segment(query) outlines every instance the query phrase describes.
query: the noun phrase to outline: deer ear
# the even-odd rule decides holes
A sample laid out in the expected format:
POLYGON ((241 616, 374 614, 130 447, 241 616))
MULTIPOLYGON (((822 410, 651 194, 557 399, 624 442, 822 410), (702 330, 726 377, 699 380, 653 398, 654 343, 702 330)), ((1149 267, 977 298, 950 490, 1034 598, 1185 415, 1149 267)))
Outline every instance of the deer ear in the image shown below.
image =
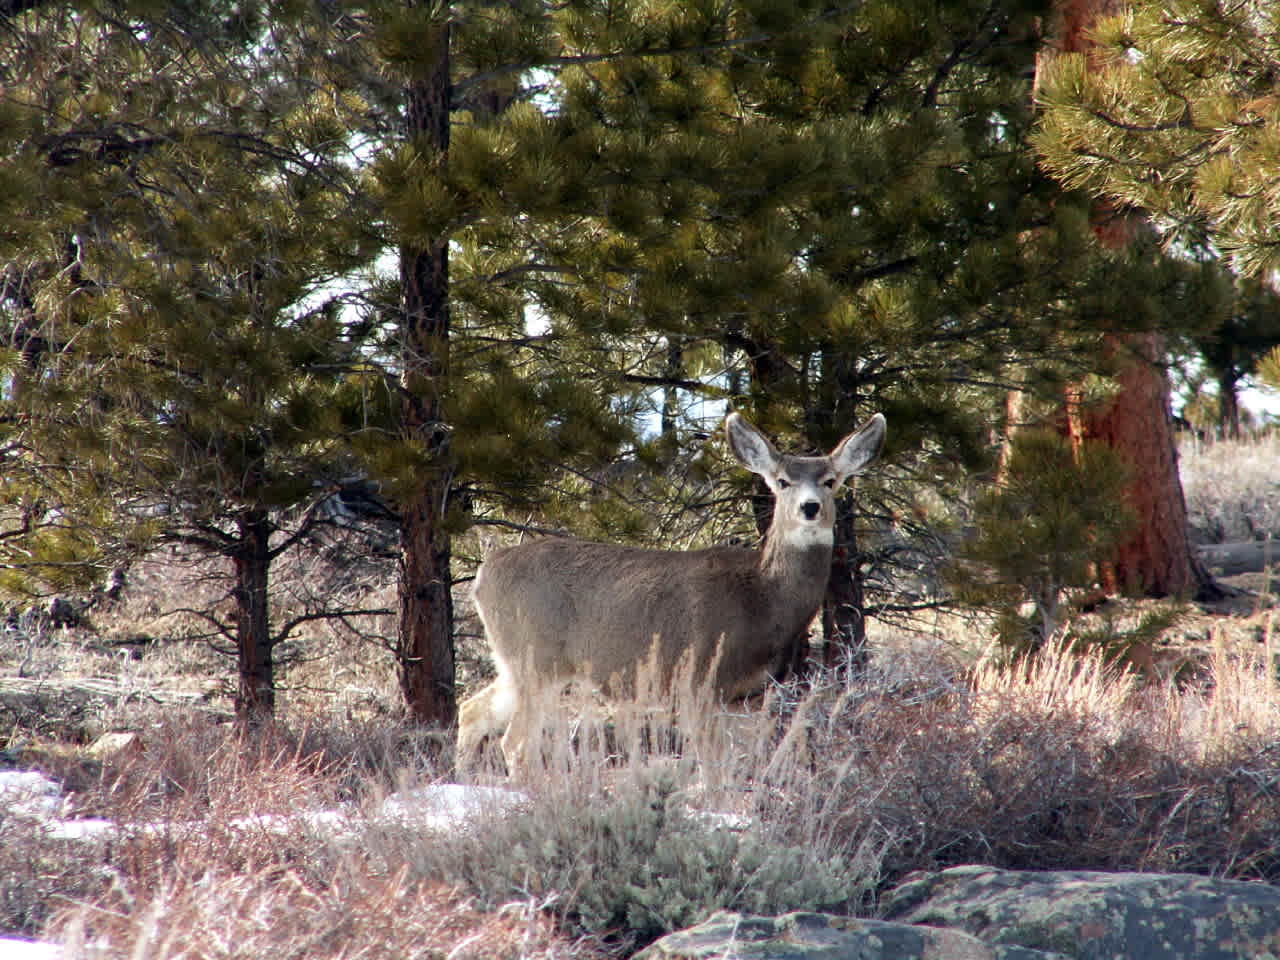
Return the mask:
POLYGON ((878 457, 883 445, 887 428, 886 420, 882 414, 876 413, 855 432, 847 436, 835 447, 830 456, 836 471, 842 479, 860 473, 878 457))
POLYGON ((731 413, 726 420, 726 432, 731 451, 741 464, 749 470, 762 476, 771 474, 775 471, 780 458, 776 450, 767 438, 747 420, 737 413, 731 413))

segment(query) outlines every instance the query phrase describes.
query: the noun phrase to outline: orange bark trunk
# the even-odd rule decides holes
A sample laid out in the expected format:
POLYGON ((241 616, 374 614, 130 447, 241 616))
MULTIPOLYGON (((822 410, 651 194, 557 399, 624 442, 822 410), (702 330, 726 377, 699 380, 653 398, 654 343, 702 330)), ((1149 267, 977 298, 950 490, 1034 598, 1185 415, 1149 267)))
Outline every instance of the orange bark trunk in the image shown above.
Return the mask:
POLYGON ((1126 495, 1137 519, 1133 535, 1118 548, 1115 556, 1098 571, 1102 586, 1107 592, 1156 596, 1190 596, 1200 591, 1202 573, 1192 559, 1192 550, 1187 531, 1186 508, 1179 475, 1172 420, 1168 410, 1169 384, 1160 364, 1164 338, 1157 332, 1111 337, 1110 349, 1121 358, 1122 367, 1116 377, 1120 390, 1114 401, 1099 409, 1082 406, 1077 394, 1068 396, 1067 431, 1075 444, 1087 440, 1101 441, 1121 455, 1132 471, 1132 480, 1126 495))
MULTIPOLYGON (((1098 572, 1105 591, 1168 597, 1211 594, 1217 588, 1203 567, 1193 556, 1187 530, 1186 506, 1180 480, 1169 401, 1170 387, 1161 364, 1165 352, 1162 334, 1154 332, 1113 334, 1107 339, 1112 360, 1118 360, 1118 393, 1108 405, 1091 409, 1079 403, 1079 391, 1069 391, 1067 401, 1067 432, 1077 444, 1087 439, 1101 441, 1121 455, 1133 472, 1127 496, 1137 518, 1133 535, 1098 572)), ((1088 33, 1099 18, 1120 11, 1121 0, 1060 0, 1046 47, 1047 55, 1072 52, 1088 54, 1094 45, 1088 33)), ((1107 249, 1124 249, 1147 223, 1141 212, 1117 207, 1101 198, 1095 205, 1090 222, 1100 244, 1107 249)))

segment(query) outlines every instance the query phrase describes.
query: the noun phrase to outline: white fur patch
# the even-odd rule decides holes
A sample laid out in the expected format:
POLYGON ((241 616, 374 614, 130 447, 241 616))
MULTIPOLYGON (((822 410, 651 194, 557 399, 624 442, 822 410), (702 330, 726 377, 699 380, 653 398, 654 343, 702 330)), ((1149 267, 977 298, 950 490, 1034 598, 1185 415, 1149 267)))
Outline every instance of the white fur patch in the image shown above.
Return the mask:
POLYGON ((785 531, 784 542, 790 546, 800 547, 821 546, 832 546, 834 542, 834 533, 832 528, 822 524, 806 524, 794 525, 785 531))
POLYGON ((493 685, 493 695, 490 701, 490 721, 492 728, 499 732, 505 731, 517 707, 518 696, 514 674, 504 659, 495 652, 493 656, 497 673, 497 677, 493 685))

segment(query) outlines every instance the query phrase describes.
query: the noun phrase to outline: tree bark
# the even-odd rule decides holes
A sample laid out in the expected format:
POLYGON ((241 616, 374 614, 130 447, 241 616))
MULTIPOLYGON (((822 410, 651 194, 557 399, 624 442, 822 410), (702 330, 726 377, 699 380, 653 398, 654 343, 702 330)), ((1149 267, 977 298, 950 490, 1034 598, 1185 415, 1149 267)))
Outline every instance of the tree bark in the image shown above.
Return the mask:
POLYGON ((275 700, 273 641, 270 631, 268 600, 268 579, 270 562, 269 543, 271 525, 266 510, 251 509, 244 512, 237 520, 239 542, 233 558, 236 578, 232 594, 235 601, 239 682, 235 705, 237 722, 250 726, 257 726, 270 719, 274 712, 275 700))
POLYGON ((835 543, 827 588, 822 605, 822 626, 824 638, 824 665, 830 669, 846 665, 850 676, 857 676, 865 671, 869 657, 866 644, 865 597, 861 567, 858 561, 854 511, 851 497, 841 497, 836 504, 835 543))
POLYGON ((1236 440, 1242 436, 1242 425, 1239 401, 1239 387, 1240 375, 1235 365, 1227 361, 1216 372, 1218 383, 1219 407, 1218 413, 1219 433, 1222 438, 1236 440))
MULTIPOLYGON (((834 547, 828 581, 821 610, 821 626, 823 637, 823 664, 829 668, 845 666, 851 679, 865 672, 869 659, 866 637, 865 598, 864 577, 857 543, 855 497, 847 494, 837 498, 834 531, 834 547)), ((826 344, 821 350, 821 380, 827 387, 825 401, 812 407, 807 414, 809 432, 818 436, 824 426, 838 425, 840 432, 852 429, 860 417, 852 417, 850 412, 856 410, 865 415, 858 399, 866 391, 854 358, 826 344)))
MULTIPOLYGON (((1074 443, 1099 439, 1120 454, 1133 470, 1128 497, 1138 519, 1132 537, 1120 546, 1115 557, 1099 571, 1104 590, 1156 596, 1208 596, 1221 592, 1201 563, 1194 557, 1188 535, 1186 506, 1180 480, 1169 401, 1171 388, 1162 368, 1164 340, 1158 332, 1108 335, 1108 348, 1121 363, 1117 378, 1120 390, 1113 400, 1102 409, 1087 409, 1078 402, 1078 392, 1070 390, 1067 400, 1067 430, 1074 443)), ((1083 52, 1088 57, 1094 45, 1088 33, 1099 18, 1120 10, 1120 0, 1059 0, 1045 53, 1083 52)), ((1141 211, 1118 208, 1100 199, 1094 206, 1090 225, 1103 248, 1124 249, 1147 221, 1141 211)))
MULTIPOLYGON (((402 292, 402 430, 410 446, 419 450, 428 465, 418 486, 403 502, 399 568, 399 625, 398 652, 401 686, 410 715, 417 721, 439 727, 453 726, 456 716, 450 535, 445 522, 452 476, 450 447, 443 406, 449 366, 448 237, 442 236, 424 249, 403 243, 399 254, 402 292)), ((406 88, 406 137, 444 166, 449 148, 450 96, 449 25, 443 21, 436 30, 432 67, 415 77, 406 88)))
POLYGON ((1120 545, 1113 559, 1104 564, 1098 574, 1106 592, 1153 596, 1189 596, 1201 594, 1210 586, 1211 579, 1195 557, 1189 537, 1185 500, 1180 480, 1172 419, 1168 406, 1170 387, 1162 368, 1163 336, 1155 332, 1112 337, 1111 350, 1125 352, 1117 379, 1120 390, 1114 401, 1100 408, 1089 408, 1068 397, 1068 432, 1075 445, 1087 440, 1102 441, 1121 455, 1133 473, 1126 495, 1137 519, 1132 536, 1120 545))

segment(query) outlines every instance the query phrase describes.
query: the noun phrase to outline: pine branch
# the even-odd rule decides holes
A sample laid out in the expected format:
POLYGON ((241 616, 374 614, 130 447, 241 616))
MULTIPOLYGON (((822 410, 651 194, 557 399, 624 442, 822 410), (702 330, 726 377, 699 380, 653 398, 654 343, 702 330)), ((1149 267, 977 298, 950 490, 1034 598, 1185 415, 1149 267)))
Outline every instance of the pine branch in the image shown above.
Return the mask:
POLYGON ((988 29, 1001 5, 994 0, 984 11, 971 33, 961 42, 957 43, 937 69, 926 88, 922 101, 923 107, 932 108, 936 106, 938 93, 942 85, 958 65, 966 59, 967 53, 969 60, 991 45, 993 35, 988 29), (985 42, 978 41, 985 36, 985 42))
POLYGON ((491 526, 510 530, 521 533, 530 533, 545 536, 563 537, 568 535, 565 530, 544 527, 532 524, 524 524, 500 518, 489 518, 476 517, 473 522, 475 526, 491 526))
POLYGON ((33 10, 45 5, 51 0, 0 0, 0 19, 11 20, 28 11, 33 10))
POLYGON ((227 648, 219 646, 212 641, 215 636, 223 636, 234 645, 237 639, 230 625, 222 621, 206 610, 187 607, 180 607, 164 611, 160 616, 165 617, 175 616, 179 614, 188 614, 209 623, 213 628, 213 633, 203 635, 197 638, 205 641, 214 650, 220 654, 230 656, 236 653, 236 647, 227 648))
POLYGON ((244 153, 263 157, 296 167, 332 186, 340 186, 340 180, 330 174, 327 168, 314 162, 298 151, 275 144, 264 137, 240 131, 214 128, 190 131, 174 130, 156 133, 134 122, 116 122, 99 128, 70 130, 57 135, 44 138, 38 143, 50 166, 58 167, 74 165, 88 159, 116 166, 130 166, 157 148, 191 138, 221 141, 224 145, 244 153))
POLYGON ((846 273, 840 277, 842 281, 852 287, 856 288, 873 281, 908 272, 916 267, 920 261, 919 256, 912 255, 860 270, 846 273))
POLYGON ((296 628, 305 623, 326 620, 338 620, 349 626, 346 622, 350 617, 359 616, 392 615, 399 611, 389 608, 357 608, 348 610, 326 611, 316 611, 297 615, 287 620, 271 638, 271 645, 275 646, 287 640, 296 628))
MULTIPOLYGON (((635 59, 701 55, 762 45, 774 41, 784 34, 759 32, 738 37, 728 37, 719 42, 687 46, 657 47, 566 55, 549 57, 534 66, 526 62, 502 64, 452 84, 454 96, 468 92, 473 88, 490 86, 496 79, 513 74, 526 74, 532 69, 550 69, 635 59)), ((854 3, 825 11, 792 27, 786 34, 804 31, 822 22, 838 19, 858 9, 862 4, 854 3)))
MULTIPOLYGON (((1139 124, 1123 121, 1099 109, 1090 110, 1091 115, 1102 121, 1111 127, 1129 132, 1144 133, 1152 133, 1194 127, 1189 111, 1177 120, 1158 124, 1139 124)), ((1206 140, 1203 145, 1207 145, 1210 141, 1206 140)))
POLYGON ((623 374, 621 378, 624 382, 644 386, 673 387, 714 397, 724 396, 724 389, 700 381, 674 377, 655 376, 636 374, 623 374))

